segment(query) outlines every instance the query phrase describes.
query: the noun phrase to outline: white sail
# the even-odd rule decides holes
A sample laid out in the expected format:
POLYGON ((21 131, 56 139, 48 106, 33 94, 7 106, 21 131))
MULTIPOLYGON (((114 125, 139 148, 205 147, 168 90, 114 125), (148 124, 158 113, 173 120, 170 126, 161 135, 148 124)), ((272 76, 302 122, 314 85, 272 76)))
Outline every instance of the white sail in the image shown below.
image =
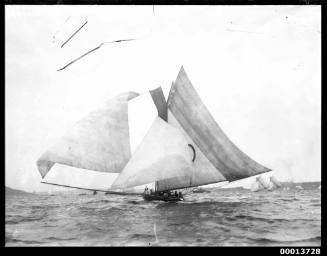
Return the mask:
POLYGON ((128 113, 129 133, 131 150, 131 154, 133 154, 138 146, 142 141, 152 124, 157 114, 156 108, 152 99, 150 93, 145 93, 129 101, 128 106, 128 113))
POLYGON ((129 92, 120 95, 108 101, 103 108, 97 110, 92 112, 83 119, 78 122, 53 146, 44 153, 37 161, 37 167, 43 179, 55 163, 101 172, 120 173, 130 158, 131 156, 128 119, 128 101, 140 95, 134 92, 129 92))
POLYGON ((226 181, 225 177, 220 173, 204 155, 198 147, 188 135, 178 122, 169 109, 168 112, 168 123, 179 129, 183 134, 189 146, 190 155, 191 155, 190 159, 194 161, 191 162, 192 169, 191 170, 191 174, 186 177, 179 177, 163 180, 157 183, 157 191, 162 191, 181 188, 192 187, 226 181))
POLYGON ((265 183, 261 176, 257 177, 256 177, 254 182, 252 184, 250 188, 252 192, 255 192, 260 191, 265 189, 269 189, 269 184, 265 184, 265 183))
POLYGON ((256 192, 262 190, 261 186, 260 185, 256 180, 253 184, 252 182, 251 188, 250 188, 252 192, 256 192))
POLYGON ((277 187, 274 183, 270 181, 268 184, 268 188, 266 188, 270 191, 271 191, 277 188, 277 187))
POLYGON ((257 177, 257 181, 264 189, 268 189, 269 187, 269 183, 265 180, 264 179, 262 176, 258 176, 260 177, 257 177))
POLYGON ((272 177, 271 175, 270 180, 276 187, 280 187, 283 185, 273 176, 272 177))
POLYGON ((180 130, 167 123, 159 117, 156 117, 151 127, 141 143, 137 148, 135 152, 121 173, 117 178, 111 187, 112 189, 132 187, 150 183, 156 181, 169 178, 190 176, 192 174, 191 159, 191 154, 187 145, 187 142, 180 130))

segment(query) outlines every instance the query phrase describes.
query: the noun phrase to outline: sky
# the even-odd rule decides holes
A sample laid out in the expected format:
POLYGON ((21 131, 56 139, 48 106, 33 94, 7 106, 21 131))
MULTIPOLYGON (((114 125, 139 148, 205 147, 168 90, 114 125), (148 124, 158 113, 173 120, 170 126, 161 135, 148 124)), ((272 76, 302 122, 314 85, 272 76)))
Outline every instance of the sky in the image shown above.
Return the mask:
MULTIPOLYGON (((36 160, 78 120, 110 98, 120 93, 131 90, 144 93, 161 85, 167 95, 172 81, 176 79, 179 69, 183 66, 199 95, 217 122, 230 139, 244 152, 259 163, 273 170, 274 176, 281 181, 321 181, 321 6, 154 6, 79 6, 5 6, 5 181, 7 186, 28 191, 53 191, 61 189, 40 183, 41 177, 36 166, 36 160), (127 42, 104 44, 97 50, 61 71, 57 71, 75 58, 105 42, 132 38, 137 40, 127 42), (86 24, 64 47, 60 46, 87 20, 86 24)), ((50 182, 97 188, 110 186, 117 174, 98 173, 55 165, 46 178, 50 182)), ((144 128, 151 123, 143 121, 148 108, 144 105, 139 108, 134 119, 144 128)), ((235 183, 244 184, 249 181, 235 183)))

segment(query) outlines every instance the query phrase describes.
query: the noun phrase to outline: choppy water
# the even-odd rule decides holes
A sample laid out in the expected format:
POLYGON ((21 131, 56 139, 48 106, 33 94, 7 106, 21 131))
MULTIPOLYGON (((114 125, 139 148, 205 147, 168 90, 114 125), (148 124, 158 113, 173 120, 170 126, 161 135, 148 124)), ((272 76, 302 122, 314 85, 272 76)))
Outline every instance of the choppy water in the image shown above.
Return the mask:
POLYGON ((68 195, 6 196, 6 246, 84 245, 93 246, 167 246, 186 246, 190 245, 205 246, 311 246, 321 246, 321 193, 319 189, 303 190, 282 190, 255 192, 241 189, 216 189, 208 193, 196 194, 191 192, 185 196, 186 201, 177 203, 155 202, 146 202, 139 196, 126 196, 98 194, 68 195))

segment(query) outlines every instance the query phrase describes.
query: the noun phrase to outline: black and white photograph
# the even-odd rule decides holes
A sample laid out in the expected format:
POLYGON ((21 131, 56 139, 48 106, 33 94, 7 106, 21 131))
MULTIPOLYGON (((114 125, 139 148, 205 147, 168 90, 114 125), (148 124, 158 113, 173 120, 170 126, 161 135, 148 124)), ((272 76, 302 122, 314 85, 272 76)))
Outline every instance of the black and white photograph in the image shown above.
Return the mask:
POLYGON ((151 246, 252 247, 312 247, 316 254, 320 254, 321 239, 321 42, 321 5, 5 5, 5 247, 82 246, 147 247, 151 246))

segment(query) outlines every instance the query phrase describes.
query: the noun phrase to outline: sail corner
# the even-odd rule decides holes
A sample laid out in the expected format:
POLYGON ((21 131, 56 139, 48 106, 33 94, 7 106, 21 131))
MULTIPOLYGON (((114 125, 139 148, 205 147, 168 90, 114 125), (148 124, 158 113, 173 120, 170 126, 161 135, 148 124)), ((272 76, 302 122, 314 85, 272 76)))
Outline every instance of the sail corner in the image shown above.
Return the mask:
POLYGON ((43 180, 47 174, 53 166, 54 164, 53 162, 42 159, 42 157, 38 160, 37 160, 36 164, 39 172, 42 178, 43 180))
POLYGON ((128 101, 134 98, 139 96, 140 94, 136 92, 132 91, 129 91, 127 94, 127 99, 128 101))

